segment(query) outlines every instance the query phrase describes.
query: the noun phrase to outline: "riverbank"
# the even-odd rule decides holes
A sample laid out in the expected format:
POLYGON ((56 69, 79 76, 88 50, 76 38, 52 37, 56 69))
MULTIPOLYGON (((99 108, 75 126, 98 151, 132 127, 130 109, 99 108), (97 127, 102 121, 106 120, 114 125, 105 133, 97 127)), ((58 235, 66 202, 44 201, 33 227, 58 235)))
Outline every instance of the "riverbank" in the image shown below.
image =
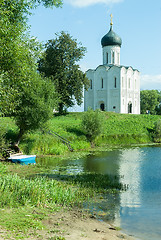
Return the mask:
MULTIPOLYGON (((65 208, 58 211, 51 213, 42 221, 44 226, 42 230, 35 229, 31 229, 33 228, 28 229, 27 234, 26 234, 21 231, 17 232, 16 234, 9 230, 5 230, 0 226, 0 240, 10 239, 14 240, 15 239, 19 239, 30 240, 28 239, 37 240, 94 240, 117 240, 121 239, 130 240, 134 240, 134 238, 130 236, 125 235, 119 230, 115 227, 105 222, 101 222, 97 220, 94 216, 90 215, 86 212, 79 209, 71 210, 65 208)), ((32 214, 42 216, 43 214, 41 209, 33 209, 32 214)), ((30 213, 25 217, 30 219, 30 213)), ((11 212, 8 210, 8 214, 11 212)), ((10 218, 13 215, 9 215, 10 218)))
MULTIPOLYGON (((30 132, 23 136, 22 140, 20 144, 20 148, 24 153, 29 154, 43 155, 66 156, 72 148, 74 152, 91 151, 91 145, 87 138, 81 125, 83 115, 86 114, 83 112, 81 113, 70 113, 66 115, 60 116, 54 116, 42 129, 34 132, 30 132), (63 138, 67 140, 69 144, 64 143, 63 138), (61 136, 62 138, 58 137, 61 136)), ((104 116, 104 130, 102 134, 95 139, 95 147, 107 148, 119 145, 119 146, 123 145, 140 144, 153 143, 153 132, 154 126, 156 121, 160 119, 160 116, 156 115, 143 115, 123 114, 119 114, 111 112, 101 112, 104 116)), ((14 142, 18 130, 12 119, 8 118, 0 118, 0 123, 1 127, 7 132, 6 136, 9 142, 14 142)))
POLYGON ((23 166, 16 164, 2 162, 4 163, 0 163, 0 189, 1 193, 0 198, 0 224, 1 228, 0 235, 0 239, 48 239, 60 240, 85 239, 89 240, 98 239, 118 239, 118 236, 123 236, 120 232, 110 226, 109 224, 101 222, 96 219, 96 215, 91 216, 89 212, 83 211, 82 205, 84 201, 95 201, 94 199, 101 193, 106 193, 111 192, 115 195, 120 190, 124 188, 124 186, 120 184, 118 178, 100 174, 94 174, 90 173, 76 176, 67 175, 59 171, 59 174, 52 172, 52 169, 44 167, 39 164, 23 166))
MULTIPOLYGON (((51 191, 45 192, 48 183, 44 180, 44 189, 37 186, 38 181, 40 186, 42 182, 36 180, 35 176, 39 178, 47 175, 51 169, 45 166, 45 168, 38 164, 34 166, 21 166, 8 163, 10 164, 3 164, 4 168, 7 167, 7 172, 1 168, 0 175, 7 174, 9 181, 5 194, 1 199, 0 218, 0 225, 3 229, 0 236, 10 239, 46 239, 53 239, 57 240, 74 239, 85 239, 89 240, 98 239, 106 239, 113 240, 122 238, 127 239, 131 239, 127 236, 122 235, 119 231, 110 229, 109 224, 103 223, 84 215, 82 221, 82 216, 68 209, 65 214, 61 212, 64 208, 64 205, 67 206, 77 202, 78 206, 80 201, 91 198, 98 193, 98 185, 101 191, 106 191, 103 186, 99 186, 103 181, 107 186, 107 179, 100 181, 100 176, 93 180, 93 176, 88 176, 77 179, 67 178, 61 179, 59 173, 55 175, 53 192, 56 196, 51 196, 51 191), (34 181, 36 181, 31 194, 27 192, 24 193, 25 185, 32 186, 34 181), (19 176, 18 181, 14 178, 8 177, 10 174, 19 176), (20 185, 18 194, 12 194, 18 189, 15 183, 20 185), (33 195, 33 204, 31 204, 31 199, 27 197, 33 195), (29 182, 29 180, 32 175, 33 182, 29 182), (14 187, 10 191, 8 186, 14 187), (45 198, 45 202, 38 201, 45 198), (60 220, 60 214, 64 220, 60 220), (59 194, 61 187, 61 198, 59 194), (48 203, 52 202, 52 206, 48 203), (11 185, 11 178, 13 181, 11 185)), ((30 154, 54 156, 54 160, 79 158, 91 152, 109 150, 114 147, 126 145, 153 143, 151 132, 153 131, 154 124, 160 116, 140 115, 127 115, 111 113, 104 113, 106 120, 104 133, 95 140, 95 148, 92 148, 85 135, 81 126, 81 117, 83 113, 75 113, 64 116, 57 116, 52 119, 44 131, 38 131, 26 134, 23 138, 19 148, 25 153, 30 154), (63 144, 61 140, 57 137, 47 133, 48 129, 58 134, 69 141, 74 152, 70 153, 68 146, 63 144)), ((1 126, 7 129, 7 137, 11 142, 15 138, 17 131, 15 124, 10 118, 1 118, 1 126)), ((0 187, 6 186, 6 178, 4 182, 0 187)), ((109 190, 115 191, 112 185, 109 190)), ((121 185, 116 182, 116 188, 121 185)), ((108 183, 112 182, 111 178, 108 183)), ((50 160, 53 161, 53 156, 50 160)))

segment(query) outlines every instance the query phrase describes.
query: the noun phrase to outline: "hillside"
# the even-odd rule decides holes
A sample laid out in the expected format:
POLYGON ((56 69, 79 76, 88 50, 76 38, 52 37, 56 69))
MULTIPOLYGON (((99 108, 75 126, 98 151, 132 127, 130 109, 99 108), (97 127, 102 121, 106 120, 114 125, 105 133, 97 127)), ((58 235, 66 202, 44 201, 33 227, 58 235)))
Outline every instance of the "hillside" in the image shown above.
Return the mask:
MULTIPOLYGON (((61 136, 71 142, 71 146, 75 151, 80 150, 90 150, 90 143, 88 142, 86 137, 81 126, 81 120, 84 113, 70 113, 62 116, 54 116, 47 124, 43 129, 45 131, 38 131, 26 134, 23 138, 20 147, 25 153, 32 153, 40 155, 44 154, 55 155, 61 155, 69 151, 67 146, 63 144, 61 140, 58 137, 47 134, 48 130, 54 131, 61 136)), ((155 122, 161 117, 156 115, 140 115, 122 114, 118 114, 110 112, 101 112, 105 115, 104 130, 103 134, 96 139, 95 146, 102 147, 106 145, 120 145, 147 143, 152 143, 153 141, 151 134, 155 122)), ((7 118, 0 118, 1 127, 6 129, 8 138, 13 139, 16 133, 16 127, 11 119, 7 118)))

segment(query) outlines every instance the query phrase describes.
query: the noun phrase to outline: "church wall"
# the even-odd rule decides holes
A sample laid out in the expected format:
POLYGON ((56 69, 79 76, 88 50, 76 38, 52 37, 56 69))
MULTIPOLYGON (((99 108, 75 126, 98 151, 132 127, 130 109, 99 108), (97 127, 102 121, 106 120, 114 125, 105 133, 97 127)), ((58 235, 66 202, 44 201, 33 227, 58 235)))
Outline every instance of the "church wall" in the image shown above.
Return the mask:
POLYGON ((84 111, 85 111, 89 110, 87 109, 90 108, 94 109, 94 73, 95 71, 90 69, 90 70, 87 71, 86 74, 88 78, 90 81, 90 86, 88 90, 89 91, 84 91, 84 111))
POLYGON ((128 104, 132 104, 132 112, 130 113, 136 114, 140 114, 140 84, 139 73, 137 70, 133 70, 130 66, 127 70, 125 67, 122 67, 121 74, 121 113, 128 113, 128 104))
POLYGON ((120 47, 118 46, 104 46, 102 52, 103 50, 103 63, 104 65, 109 64, 113 64, 120 65, 120 47))
POLYGON ((108 111, 111 111, 119 113, 120 111, 120 68, 116 66, 113 66, 108 72, 108 89, 107 93, 108 101, 108 111))

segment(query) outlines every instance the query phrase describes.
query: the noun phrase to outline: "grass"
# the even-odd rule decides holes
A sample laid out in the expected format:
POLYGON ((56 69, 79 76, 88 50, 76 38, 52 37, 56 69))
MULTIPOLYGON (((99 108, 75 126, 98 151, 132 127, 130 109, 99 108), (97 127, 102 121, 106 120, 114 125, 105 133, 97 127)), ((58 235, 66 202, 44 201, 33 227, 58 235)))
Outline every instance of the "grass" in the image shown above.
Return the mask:
MULTIPOLYGON (((120 183, 118 178, 105 175, 87 173, 89 174, 78 175, 74 176, 70 175, 65 176, 63 172, 58 175, 51 174, 50 170, 49 172, 44 178, 44 169, 41 167, 32 165, 26 166, 17 165, 10 163, 0 163, 0 226, 8 231, 8 239, 21 239, 32 236, 36 233, 37 230, 41 230, 46 227, 43 223, 43 221, 56 211, 63 208, 80 207, 85 200, 87 202, 98 194, 110 191, 118 191, 126 188, 120 183), (36 177, 32 175, 37 172, 36 177)), ((61 239, 61 236, 55 235, 56 239, 61 239)))
MULTIPOLYGON (((11 236, 15 239, 24 239, 26 233, 29 237, 32 228, 32 234, 38 229, 44 228, 43 221, 51 212, 58 211, 58 209, 74 206, 81 206, 82 203, 95 196, 99 193, 103 193, 111 191, 126 190, 126 186, 122 185, 117 178, 106 175, 86 173, 82 175, 72 176, 61 174, 55 175, 51 174, 50 170, 44 168, 38 164, 34 166, 22 166, 9 163, 0 163, 0 225, 8 230, 8 240, 11 236), (9 219, 9 213, 11 217, 9 219)), ((61 158, 79 158, 88 152, 96 150, 91 148, 91 146, 87 139, 81 126, 82 117, 84 113, 71 113, 64 116, 56 116, 48 122, 46 129, 52 130, 70 141, 74 152, 70 154, 68 147, 61 142, 58 138, 47 134, 40 131, 30 132, 23 137, 20 147, 24 153, 30 154, 55 156, 55 162, 58 156, 61 158)), ((154 128, 155 123, 161 116, 143 115, 132 115, 111 113, 103 112, 105 119, 103 134, 96 138, 95 145, 101 149, 110 148, 111 146, 144 143, 153 143, 152 133, 154 128)), ((5 129, 8 141, 13 141, 17 133, 17 128, 11 118, 0 118, 0 126, 5 129)), ((61 236, 54 235, 53 239, 61 239, 61 236)))
MULTIPOLYGON (((146 143, 152 143, 153 141, 152 133, 154 128, 155 122, 160 119, 160 116, 154 115, 142 115, 118 114, 110 112, 102 112, 105 118, 103 134, 97 137, 95 141, 95 146, 116 145, 124 145, 146 143)), ((56 116, 47 123, 45 131, 51 130, 57 133, 71 142, 71 146, 74 151, 91 150, 91 145, 87 139, 83 129, 81 125, 82 118, 85 113, 71 113, 64 116, 56 116)), ((20 144, 20 148, 22 149, 24 153, 30 154, 43 155, 55 155, 59 156, 66 155, 69 150, 67 146, 63 144, 59 138, 55 136, 55 137, 41 131, 36 131, 34 132, 30 132, 24 136, 20 144)), ((0 118, 1 126, 5 128, 7 132, 7 138, 13 140, 17 131, 17 129, 14 123, 11 119, 7 118, 0 118)))

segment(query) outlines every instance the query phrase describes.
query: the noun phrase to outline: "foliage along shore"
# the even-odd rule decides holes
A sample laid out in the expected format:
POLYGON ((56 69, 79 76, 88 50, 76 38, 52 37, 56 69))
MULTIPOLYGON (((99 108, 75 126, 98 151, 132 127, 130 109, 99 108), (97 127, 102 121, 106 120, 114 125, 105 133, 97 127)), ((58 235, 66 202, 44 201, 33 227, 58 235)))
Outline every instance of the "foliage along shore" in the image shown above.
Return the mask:
MULTIPOLYGON (((24 136, 20 144, 20 148, 23 152, 27 154, 46 155, 64 155, 68 154, 69 150, 67 145, 63 143, 59 137, 55 135, 51 135, 47 132, 50 130, 58 134, 62 137, 70 141, 71 148, 75 151, 87 151, 91 150, 91 145, 87 138, 87 137, 81 124, 82 123, 82 119, 85 113, 84 112, 80 113, 71 113, 61 116, 54 116, 46 125, 43 129, 38 131, 30 132, 24 136)), ((122 145, 154 143, 154 127, 156 122, 160 120, 160 116, 156 115, 136 115, 118 114, 110 112, 104 112, 100 113, 104 116, 103 125, 103 132, 95 139, 94 144, 95 148, 100 147, 122 145)), ((7 132, 6 136, 9 142, 13 142, 18 130, 15 125, 13 120, 9 118, 0 118, 1 128, 5 132, 7 132)))

